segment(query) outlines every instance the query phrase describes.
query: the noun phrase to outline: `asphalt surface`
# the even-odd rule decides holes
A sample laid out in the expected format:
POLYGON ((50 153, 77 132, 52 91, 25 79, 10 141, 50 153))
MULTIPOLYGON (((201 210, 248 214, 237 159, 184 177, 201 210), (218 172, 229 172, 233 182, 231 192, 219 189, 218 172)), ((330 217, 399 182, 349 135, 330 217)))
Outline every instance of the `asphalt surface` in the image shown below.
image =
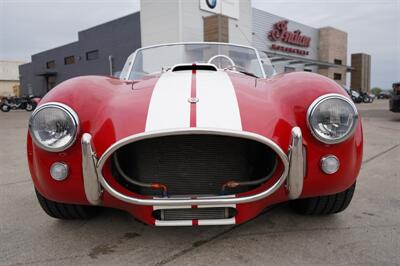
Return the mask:
POLYGON ((330 265, 400 265, 400 115, 388 112, 388 102, 380 99, 374 103, 358 105, 364 124, 365 144, 363 164, 353 201, 346 211, 336 215, 311 217, 297 215, 285 205, 279 206, 267 211, 254 220, 240 226, 182 227, 161 228, 143 225, 134 220, 129 214, 114 210, 105 210, 97 217, 88 221, 58 221, 47 216, 41 209, 36 199, 28 171, 25 150, 25 138, 29 113, 22 111, 13 111, 9 113, 0 113, 0 265, 38 264, 55 265, 85 264, 108 265, 132 264, 143 265, 207 265, 211 264, 224 265, 330 265))

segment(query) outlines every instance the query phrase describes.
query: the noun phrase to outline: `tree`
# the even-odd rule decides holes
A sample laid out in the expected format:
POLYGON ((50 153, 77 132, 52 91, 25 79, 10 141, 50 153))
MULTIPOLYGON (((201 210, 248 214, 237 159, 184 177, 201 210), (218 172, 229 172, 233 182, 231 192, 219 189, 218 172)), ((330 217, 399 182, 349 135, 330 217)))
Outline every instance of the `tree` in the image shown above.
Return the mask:
POLYGON ((381 91, 382 93, 382 89, 378 87, 375 87, 371 89, 371 91, 374 95, 378 95, 381 91))

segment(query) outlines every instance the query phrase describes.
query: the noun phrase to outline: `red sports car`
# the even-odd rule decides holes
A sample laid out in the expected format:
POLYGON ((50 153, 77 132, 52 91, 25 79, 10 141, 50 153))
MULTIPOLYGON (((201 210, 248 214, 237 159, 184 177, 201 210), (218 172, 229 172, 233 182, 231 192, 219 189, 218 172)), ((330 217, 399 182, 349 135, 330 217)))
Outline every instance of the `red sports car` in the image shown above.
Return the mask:
POLYGON ((216 43, 179 43, 153 46, 139 49, 129 57, 119 79, 99 76, 77 77, 62 83, 44 97, 30 119, 27 147, 29 166, 40 205, 49 216, 62 219, 86 218, 95 214, 101 206, 126 210, 142 222, 159 226, 196 225, 222 225, 243 223, 257 216, 268 206, 289 201, 294 210, 304 214, 330 214, 342 211, 347 208, 352 198, 361 164, 363 143, 362 127, 356 108, 344 90, 332 80, 317 74, 302 72, 276 74, 268 58, 262 58, 254 48, 237 45, 216 43))

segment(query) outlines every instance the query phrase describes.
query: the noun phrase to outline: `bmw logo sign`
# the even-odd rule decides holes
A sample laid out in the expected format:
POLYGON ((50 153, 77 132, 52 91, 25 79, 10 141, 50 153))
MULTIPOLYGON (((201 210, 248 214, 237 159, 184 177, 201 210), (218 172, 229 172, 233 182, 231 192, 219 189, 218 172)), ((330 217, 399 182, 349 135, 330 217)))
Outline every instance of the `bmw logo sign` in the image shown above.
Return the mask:
POLYGON ((206 0, 206 2, 207 6, 211 9, 214 9, 215 8, 217 4, 217 0, 206 0))

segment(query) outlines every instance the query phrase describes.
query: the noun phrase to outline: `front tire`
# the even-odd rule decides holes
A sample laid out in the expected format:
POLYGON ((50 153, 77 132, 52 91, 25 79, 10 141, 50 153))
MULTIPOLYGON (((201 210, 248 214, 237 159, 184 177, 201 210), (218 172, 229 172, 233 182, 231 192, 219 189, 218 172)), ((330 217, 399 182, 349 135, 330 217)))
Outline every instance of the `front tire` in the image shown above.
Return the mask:
POLYGON ((30 112, 34 110, 34 108, 35 110, 34 105, 28 103, 25 108, 26 111, 30 112))
POLYGON ((88 219, 94 217, 98 212, 98 208, 91 206, 71 204, 61 203, 52 201, 48 199, 43 196, 35 189, 36 195, 40 205, 45 212, 50 216, 54 218, 65 220, 82 219, 88 219))
POLYGON ((8 105, 5 104, 1 105, 1 109, 0 107, 1 111, 5 112, 9 112, 10 111, 10 107, 8 105))
POLYGON ((327 215, 341 212, 345 210, 349 205, 352 199, 356 184, 355 182, 351 187, 344 191, 333 195, 315 197, 295 200, 290 203, 291 207, 297 212, 301 214, 308 215, 327 215))

